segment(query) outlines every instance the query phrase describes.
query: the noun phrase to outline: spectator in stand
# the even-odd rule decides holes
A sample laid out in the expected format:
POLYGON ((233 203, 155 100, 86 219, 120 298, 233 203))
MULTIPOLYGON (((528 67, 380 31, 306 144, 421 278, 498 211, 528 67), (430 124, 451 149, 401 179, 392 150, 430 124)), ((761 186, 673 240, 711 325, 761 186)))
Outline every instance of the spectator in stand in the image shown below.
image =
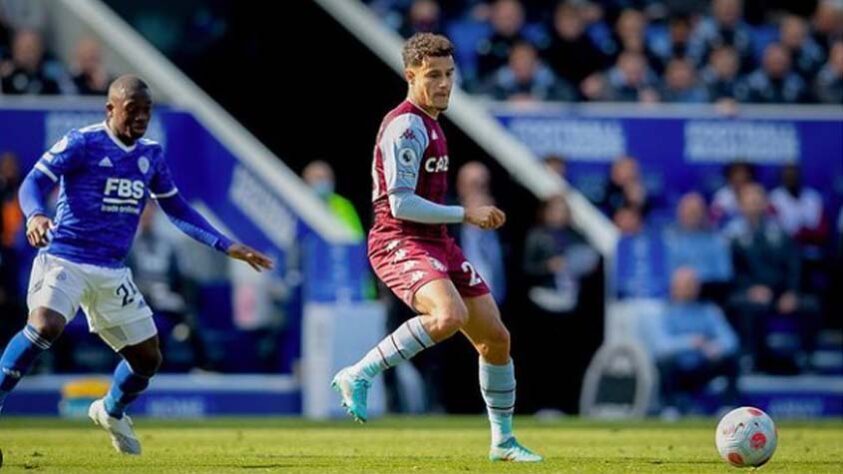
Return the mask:
POLYGON ((616 58, 627 51, 644 55, 646 52, 645 33, 647 25, 647 19, 644 14, 637 10, 629 8, 622 11, 616 20, 613 38, 614 42, 614 52, 613 56, 616 58))
POLYGON ((544 201, 539 210, 539 223, 530 229, 525 240, 523 269, 529 284, 528 296, 531 302, 544 312, 555 314, 566 314, 575 310, 578 304, 582 278, 594 271, 599 261, 599 256, 571 226, 571 213, 566 199, 561 194, 544 201))
POLYGON ((0 0, 0 16, 12 29, 23 30, 47 31, 49 27, 49 10, 52 6, 47 2, 43 2, 27 0, 0 0))
POLYGON ((13 249, 23 237, 24 218, 18 202, 18 191, 21 181, 20 167, 17 156, 9 151, 0 155, 0 217, 0 229, 1 233, 0 242, 4 248, 13 249))
POLYGON ((12 29, 3 16, 0 10, 0 65, 4 61, 8 60, 11 56, 10 49, 12 33, 12 29))
POLYGON ((500 68, 506 65, 510 57, 510 50, 515 44, 526 41, 523 31, 525 24, 523 5, 517 0, 497 0, 492 4, 489 18, 492 29, 492 34, 478 43, 476 52, 478 60, 477 74, 480 79, 487 78, 500 68))
POLYGON ((669 254, 669 267, 672 273, 682 267, 692 268, 702 287, 702 294, 716 301, 722 300, 725 295, 726 286, 733 277, 731 257, 727 243, 708 223, 708 212, 704 198, 699 193, 693 192, 683 195, 677 207, 676 223, 665 232, 665 239, 669 254))
POLYGON ((603 194, 603 198, 599 205, 607 215, 614 216, 617 211, 624 207, 633 207, 643 214, 649 210, 648 197, 644 186, 641 180, 638 162, 631 156, 621 156, 611 165, 610 176, 603 194))
POLYGON ((764 52, 762 66, 746 78, 744 83, 739 90, 739 100, 744 102, 763 103, 799 103, 808 101, 808 89, 804 80, 792 70, 791 60, 788 51, 779 44, 774 43, 767 46, 764 52))
POLYGON ((172 337, 179 340, 187 341, 193 353, 186 366, 178 367, 183 370, 193 367, 206 367, 205 350, 194 313, 188 302, 192 298, 184 298, 189 293, 187 282, 179 268, 176 245, 155 228, 156 206, 147 205, 139 221, 138 233, 129 255, 127 265, 132 270, 134 282, 154 312, 156 324, 161 335, 162 350, 165 351, 172 337))
POLYGON ((843 40, 843 3, 839 0, 820 0, 818 4, 812 19, 812 30, 811 34, 814 40, 827 56, 831 49, 833 44, 843 40))
POLYGON ((703 81, 707 88, 710 99, 714 101, 734 101, 737 95, 737 89, 740 83, 739 73, 739 59, 734 49, 727 46, 723 46, 713 50, 710 56, 708 65, 701 73, 703 81))
MULTIPOLYGON (((365 239, 366 233, 356 209, 350 200, 335 192, 335 172, 328 162, 320 160, 314 160, 307 164, 302 172, 302 178, 311 188, 319 198, 323 200, 331 212, 340 222, 344 223, 347 229, 357 238, 365 239)), ((371 275, 367 275, 362 282, 362 293, 368 300, 376 297, 377 289, 371 275)), ((263 280, 264 285, 271 280, 263 280)), ((275 286, 273 282, 270 286, 275 286)))
POLYGON ((556 75, 577 86, 587 77, 600 69, 605 65, 607 60, 585 31, 586 26, 578 7, 569 2, 560 2, 555 11, 553 27, 553 35, 545 56, 548 63, 554 70, 556 75))
POLYGON ((564 179, 566 179, 567 166, 566 161, 564 156, 558 155, 549 155, 544 157, 542 161, 546 169, 552 173, 557 175, 564 179))
POLYGON ((828 61, 825 66, 821 69, 816 80, 816 96, 820 102, 830 104, 838 104, 843 103, 843 41, 838 41, 833 46, 830 52, 828 61))
POLYGON ((572 87, 564 80, 556 78, 551 69, 541 62, 534 46, 526 42, 518 42, 511 49, 508 65, 501 68, 492 76, 490 84, 486 88, 489 94, 497 100, 524 101, 571 101, 576 99, 576 94, 572 87))
POLYGON ((613 100, 614 91, 609 84, 609 79, 606 74, 597 72, 588 76, 580 83, 579 90, 581 97, 587 101, 606 101, 613 100))
POLYGON ((660 234, 645 229, 642 215, 639 208, 627 205, 620 208, 614 213, 613 218, 621 233, 616 249, 613 274, 618 298, 638 299, 661 299, 668 295, 668 258, 666 246, 660 234))
POLYGON ((801 272, 799 251, 793 241, 774 219, 768 216, 768 205, 766 193, 759 184, 746 184, 740 191, 740 203, 742 215, 731 223, 724 232, 730 240, 735 278, 730 303, 746 354, 762 367, 770 351, 766 341, 772 317, 781 317, 801 335, 801 344, 798 352, 791 354, 793 363, 800 365, 807 363, 815 345, 818 317, 816 300, 800 291, 801 272))
POLYGON ((57 74, 55 65, 45 62, 43 42, 40 34, 33 30, 18 30, 14 36, 12 47, 12 56, 10 60, 0 64, 0 87, 2 94, 17 95, 22 94, 49 95, 61 93, 60 83, 61 79, 57 74))
POLYGON ((360 237, 365 237, 365 231, 356 209, 351 201, 335 192, 335 174, 332 167, 326 162, 321 160, 316 160, 309 163, 302 172, 302 178, 325 203, 336 217, 345 224, 354 235, 360 237))
POLYGON ((754 168, 750 164, 740 161, 736 161, 725 167, 726 185, 717 190, 713 197, 711 208, 711 212, 713 220, 716 224, 722 227, 740 214, 740 209, 738 197, 742 188, 746 185, 754 182, 755 176, 754 168))
POLYGON ((101 44, 96 39, 89 37, 81 39, 77 44, 76 49, 76 69, 73 80, 77 93, 83 95, 105 95, 112 80, 112 76, 108 73, 103 63, 101 44))
POLYGON ((722 400, 723 405, 734 405, 738 400, 737 377, 738 373, 737 352, 739 339, 719 308, 715 304, 699 302, 700 284, 693 268, 681 267, 672 272, 670 300, 663 313, 642 319, 642 336, 659 369, 662 406, 667 409, 674 409, 683 413, 687 411, 689 402, 687 396, 704 389, 711 380, 718 376, 726 376, 727 388, 722 400))
POLYGON ((724 46, 730 46, 735 49, 740 59, 741 71, 750 71, 754 65, 753 60, 753 36, 750 28, 742 19, 743 0, 714 0, 712 4, 711 15, 704 18, 697 24, 689 40, 688 53, 698 66, 702 66, 712 50, 724 46))
POLYGON ((440 33, 442 28, 441 19, 441 8, 439 4, 436 0, 415 0, 410 7, 403 24, 400 28, 399 32, 403 37, 408 38, 414 34, 423 32, 440 33))
POLYGON ((822 198, 818 191, 803 185, 799 167, 795 164, 788 164, 781 169, 781 184, 770 193, 770 202, 775 212, 779 224, 790 237, 800 244, 807 245, 823 246, 827 242, 828 234, 828 225, 824 218, 824 212, 822 198))
MULTIPOLYGON (((457 236, 460 245, 466 257, 474 266, 478 274, 482 276, 489 287, 496 302, 502 305, 506 296, 506 271, 504 263, 504 251, 497 230, 483 230, 475 226, 461 223, 457 236)), ((491 176, 488 168, 480 162, 473 161, 461 166, 457 174, 456 191, 461 205, 468 207, 494 204, 494 200, 490 192, 491 182, 491 176)))
POLYGON ((665 102, 676 103, 705 103, 709 101, 709 96, 706 88, 701 85, 697 77, 696 71, 693 65, 689 60, 683 59, 672 59, 668 65, 665 74, 664 84, 660 93, 661 100, 665 102))
POLYGON ((607 95, 610 100, 625 102, 654 102, 658 100, 656 89, 658 82, 657 78, 649 68, 643 55, 635 52, 624 52, 619 57, 616 65, 607 72, 607 95))
POLYGON ((795 15, 787 15, 780 22, 779 34, 781 45, 789 52, 794 71, 798 74, 808 83, 812 81, 825 62, 827 54, 809 34, 807 20, 795 15))
POLYGON ((657 36, 648 44, 648 53, 650 57, 651 64, 657 72, 663 73, 671 61, 675 59, 684 59, 688 57, 688 45, 692 29, 691 17, 684 15, 674 15, 669 18, 668 23, 668 35, 664 36, 657 36))
POLYGON ((0 322, 0 345, 5 344, 25 321, 26 317, 25 302, 23 298, 25 294, 19 282, 22 270, 20 262, 21 256, 18 251, 18 243, 25 240, 23 233, 24 219, 19 205, 17 196, 21 178, 17 156, 10 152, 0 153, 0 229, 2 237, 0 241, 0 314, 2 318, 0 322))

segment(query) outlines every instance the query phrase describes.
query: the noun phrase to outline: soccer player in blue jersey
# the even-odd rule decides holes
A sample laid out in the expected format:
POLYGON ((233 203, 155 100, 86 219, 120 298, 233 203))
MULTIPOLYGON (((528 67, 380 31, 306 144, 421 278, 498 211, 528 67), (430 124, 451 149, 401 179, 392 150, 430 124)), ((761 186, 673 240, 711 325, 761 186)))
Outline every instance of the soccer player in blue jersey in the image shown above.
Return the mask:
POLYGON ((29 315, 26 327, 11 339, 0 359, 0 409, 6 397, 43 351, 48 350, 81 306, 91 331, 96 333, 122 357, 107 395, 91 404, 88 416, 110 434, 113 446, 121 453, 140 454, 141 447, 125 409, 148 385, 162 360, 152 312, 133 283, 131 272, 124 264, 148 196, 154 199, 176 225, 189 236, 234 258, 245 261, 258 271, 271 268, 273 264, 268 258, 250 247, 232 241, 215 229, 187 204, 173 182, 160 145, 143 137, 150 119, 152 103, 148 86, 138 76, 126 75, 115 80, 109 88, 105 122, 69 132, 41 157, 22 183, 19 193, 20 203, 26 218, 26 235, 30 244, 41 249, 33 264, 27 300, 29 315), (47 215, 45 197, 57 184, 60 191, 55 219, 47 215))

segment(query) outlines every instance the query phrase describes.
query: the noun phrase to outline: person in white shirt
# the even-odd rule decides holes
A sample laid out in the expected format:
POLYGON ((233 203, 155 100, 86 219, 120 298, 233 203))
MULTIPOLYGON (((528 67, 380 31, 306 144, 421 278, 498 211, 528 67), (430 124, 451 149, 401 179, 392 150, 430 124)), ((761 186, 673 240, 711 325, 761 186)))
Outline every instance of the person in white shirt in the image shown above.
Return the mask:
POLYGON ((789 235, 801 243, 822 243, 817 240, 823 240, 827 233, 823 228, 823 204, 821 194, 813 189, 803 185, 799 168, 797 164, 788 164, 781 171, 781 184, 770 193, 770 202, 775 211, 779 224, 789 235))

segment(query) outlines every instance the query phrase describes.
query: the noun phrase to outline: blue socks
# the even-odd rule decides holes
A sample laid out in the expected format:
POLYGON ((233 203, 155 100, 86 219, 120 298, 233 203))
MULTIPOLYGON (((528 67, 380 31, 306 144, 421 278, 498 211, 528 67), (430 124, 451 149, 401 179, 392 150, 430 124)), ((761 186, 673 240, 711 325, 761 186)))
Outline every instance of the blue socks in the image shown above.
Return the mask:
MULTIPOLYGON (((0 360, 0 408, 1 410, 6 397, 14 388, 23 376, 28 372, 41 353, 50 348, 51 342, 43 338, 32 326, 28 325, 10 340, 0 360)), ((150 377, 135 374, 127 362, 123 360, 118 365, 114 373, 113 382, 104 401, 105 408, 111 417, 122 418, 126 407, 137 398, 142 391, 149 385, 150 377)))
POLYGON ((43 337, 29 324, 11 339, 0 359, 0 410, 7 395, 12 391, 19 381, 30 369, 41 353, 50 348, 51 342, 43 337))
POLYGON ((481 393, 486 404, 491 427, 492 445, 497 447, 512 437, 512 420, 515 402, 515 392, 516 384, 512 359, 505 365, 493 365, 488 363, 481 357, 479 361, 479 374, 481 393))
POLYGON ((137 374, 133 372, 129 364, 123 359, 118 365, 114 372, 112 384, 104 400, 104 405, 105 409, 110 416, 119 419, 123 417, 126 407, 137 398, 146 389, 149 384, 151 377, 137 374))

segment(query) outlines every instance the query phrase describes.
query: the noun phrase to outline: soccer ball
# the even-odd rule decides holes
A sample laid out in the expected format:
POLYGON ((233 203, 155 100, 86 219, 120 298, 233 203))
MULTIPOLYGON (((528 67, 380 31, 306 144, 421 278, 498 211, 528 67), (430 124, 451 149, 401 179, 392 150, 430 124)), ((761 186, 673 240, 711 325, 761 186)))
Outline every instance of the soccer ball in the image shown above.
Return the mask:
POLYGON ((753 407, 741 407, 731 411, 722 418, 717 427, 715 439, 717 449, 722 459, 733 466, 740 467, 758 467, 769 461, 776 449, 777 443, 777 429, 771 418, 761 410, 753 407))

